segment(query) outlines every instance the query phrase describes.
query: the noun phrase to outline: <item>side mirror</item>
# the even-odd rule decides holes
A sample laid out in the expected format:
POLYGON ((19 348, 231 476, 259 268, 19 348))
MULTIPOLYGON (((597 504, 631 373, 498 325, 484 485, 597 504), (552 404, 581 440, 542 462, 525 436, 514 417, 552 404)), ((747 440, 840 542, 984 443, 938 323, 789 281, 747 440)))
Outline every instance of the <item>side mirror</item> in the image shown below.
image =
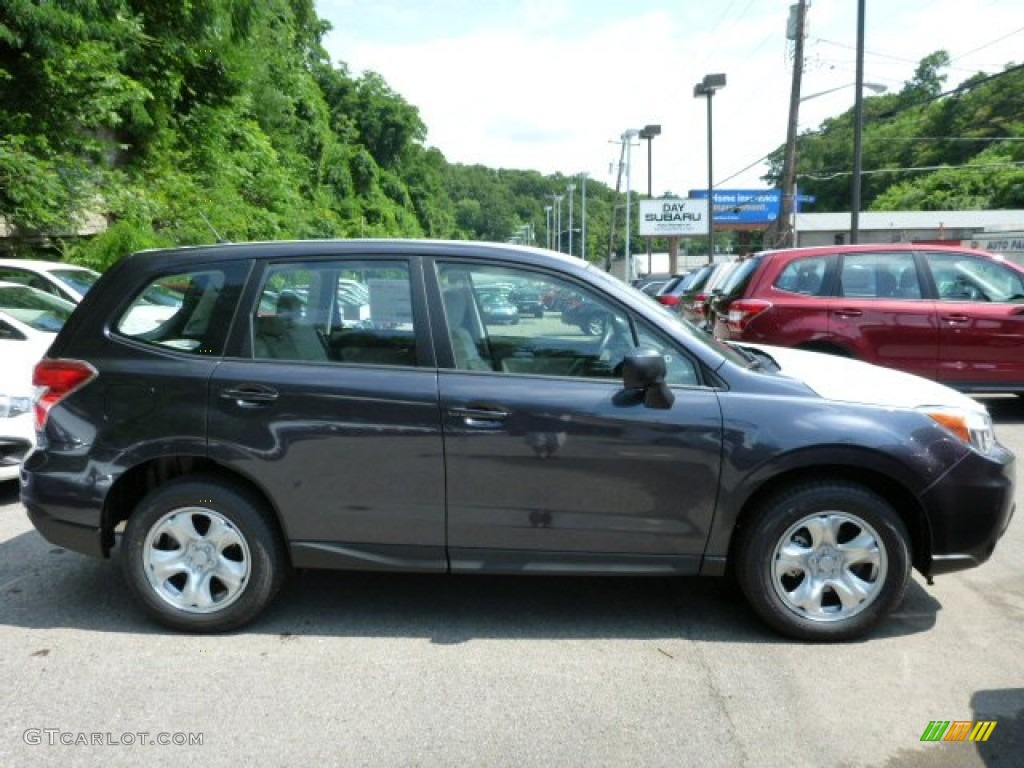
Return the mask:
POLYGON ((625 357, 623 364, 623 387, 628 390, 638 390, 643 392, 645 407, 668 410, 674 402, 674 394, 665 382, 667 372, 665 356, 651 349, 637 349, 625 357))

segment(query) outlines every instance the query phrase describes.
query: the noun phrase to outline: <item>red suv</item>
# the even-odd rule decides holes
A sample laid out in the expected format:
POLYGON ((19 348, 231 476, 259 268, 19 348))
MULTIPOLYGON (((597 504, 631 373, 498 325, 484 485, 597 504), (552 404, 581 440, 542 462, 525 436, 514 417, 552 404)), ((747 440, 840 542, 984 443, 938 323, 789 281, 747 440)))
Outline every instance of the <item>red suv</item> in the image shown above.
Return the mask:
POLYGON ((715 335, 721 338, 831 352, 914 373, 969 392, 1024 392, 1024 267, 982 251, 944 246, 905 244, 874 244, 791 249, 758 253, 738 267, 725 284, 718 302, 715 335))

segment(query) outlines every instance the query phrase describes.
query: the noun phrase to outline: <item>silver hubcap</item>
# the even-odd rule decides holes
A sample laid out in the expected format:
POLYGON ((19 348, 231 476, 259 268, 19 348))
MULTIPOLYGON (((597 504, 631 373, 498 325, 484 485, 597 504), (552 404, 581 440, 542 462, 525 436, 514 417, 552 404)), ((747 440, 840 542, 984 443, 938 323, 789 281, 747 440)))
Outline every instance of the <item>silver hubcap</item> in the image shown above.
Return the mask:
POLYGON ((175 608, 188 613, 211 613, 229 606, 242 594, 250 574, 251 562, 247 543, 234 525, 219 513, 202 507, 188 507, 175 510, 163 516, 150 530, 144 543, 143 564, 149 583, 160 598, 175 608))
POLYGON ((776 546, 771 567, 772 583, 777 595, 789 609, 810 620, 821 622, 834 622, 848 619, 867 608, 879 595, 886 576, 887 558, 878 535, 866 522, 851 514, 838 512, 822 512, 804 518, 789 528, 776 546))

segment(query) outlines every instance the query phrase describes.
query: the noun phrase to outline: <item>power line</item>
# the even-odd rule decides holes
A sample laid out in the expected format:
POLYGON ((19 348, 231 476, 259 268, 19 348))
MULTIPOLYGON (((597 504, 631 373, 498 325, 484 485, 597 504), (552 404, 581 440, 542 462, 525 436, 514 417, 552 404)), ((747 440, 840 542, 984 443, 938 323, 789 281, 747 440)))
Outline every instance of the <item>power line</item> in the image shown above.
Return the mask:
MULTIPOLYGON (((867 170, 862 170, 861 175, 870 175, 888 173, 903 173, 926 172, 942 170, 988 170, 996 168, 1024 168, 1024 161, 1020 162, 991 163, 981 164, 949 165, 938 165, 901 168, 891 168, 867 170)), ((821 181, 825 181, 852 175, 852 171, 835 171, 827 173, 806 173, 798 174, 799 178, 811 179, 821 181)))
POLYGON ((997 39, 955 57, 950 60, 955 61, 966 57, 992 46, 1024 31, 1024 27, 1021 27, 997 39))

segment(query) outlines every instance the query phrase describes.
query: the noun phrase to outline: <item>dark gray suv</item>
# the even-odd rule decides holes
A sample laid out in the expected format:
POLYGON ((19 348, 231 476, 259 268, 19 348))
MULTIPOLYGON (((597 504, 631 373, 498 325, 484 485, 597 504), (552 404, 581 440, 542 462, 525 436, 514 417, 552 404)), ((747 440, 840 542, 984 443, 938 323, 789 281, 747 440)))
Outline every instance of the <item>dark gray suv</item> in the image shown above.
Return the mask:
POLYGON ((22 499, 37 530, 60 546, 98 557, 119 556, 130 588, 150 614, 171 627, 199 632, 235 629, 259 615, 292 567, 430 572, 735 575, 755 611, 775 629, 800 639, 833 640, 860 636, 902 600, 912 565, 927 577, 978 565, 987 559, 1012 516, 1014 457, 996 441, 988 415, 974 400, 932 382, 850 360, 793 350, 728 346, 709 337, 601 271, 560 254, 509 246, 418 241, 312 241, 233 244, 137 253, 109 270, 83 300, 35 371, 38 446, 22 465, 22 499), (515 325, 489 325, 479 299, 497 285, 509 290, 542 284, 579 296, 602 315, 601 333, 590 334, 553 313, 515 325))

